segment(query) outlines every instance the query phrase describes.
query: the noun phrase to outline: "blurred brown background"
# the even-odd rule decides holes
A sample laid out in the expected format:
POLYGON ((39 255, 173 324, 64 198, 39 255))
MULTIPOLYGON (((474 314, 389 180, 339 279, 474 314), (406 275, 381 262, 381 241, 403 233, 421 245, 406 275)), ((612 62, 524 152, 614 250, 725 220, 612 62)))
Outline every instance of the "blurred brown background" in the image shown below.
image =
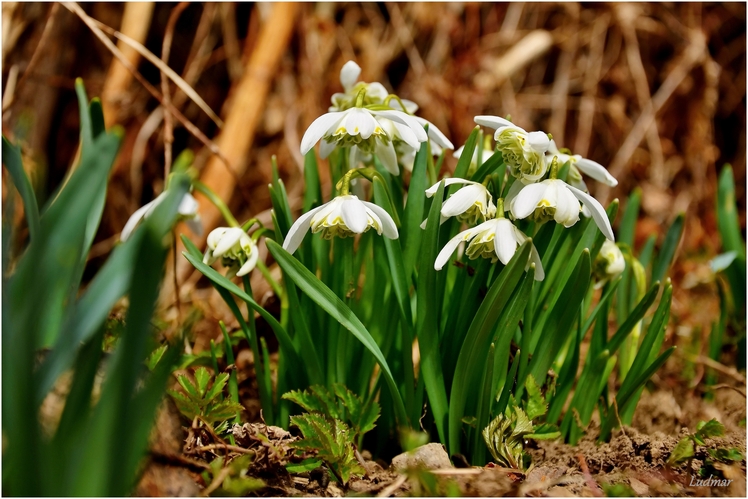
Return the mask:
MULTIPOLYGON (((473 116, 480 114, 510 115, 520 127, 551 132, 559 145, 607 166, 620 182, 612 191, 590 181, 591 192, 603 201, 626 197, 636 185, 643 190, 642 218, 636 241, 658 232, 681 210, 687 213, 685 238, 673 279, 691 289, 709 280, 705 262, 720 251, 714 212, 717 175, 725 162, 735 168, 740 220, 745 227, 746 5, 737 3, 640 4, 458 3, 176 4, 133 4, 99 3, 66 7, 61 4, 4 2, 2 6, 3 133, 23 143, 28 168, 42 199, 55 189, 74 160, 78 137, 78 116, 74 78, 83 77, 90 97, 102 96, 109 124, 119 123, 125 130, 124 144, 112 178, 105 214, 91 263, 108 255, 130 213, 162 191, 165 159, 164 140, 173 126, 173 157, 186 147, 195 151, 202 178, 224 195, 240 221, 260 213, 268 222, 270 158, 275 154, 293 206, 298 211, 303 190, 298 142, 309 122, 327 110, 332 92, 340 91, 339 70, 349 58, 358 61, 364 81, 379 81, 395 93, 420 104, 419 115, 435 123, 459 148, 474 126, 473 116), (88 16, 143 43, 158 58, 168 53, 167 62, 223 120, 223 129, 172 83, 164 84, 159 69, 119 41, 119 47, 151 87, 150 91, 123 67, 84 21, 88 16), (164 89, 169 110, 177 109, 204 135, 202 142, 170 113, 163 113, 164 89), (204 145, 209 139, 228 165, 204 145)), ((675 295, 674 312, 682 324, 688 323, 691 309, 675 295)), ((220 220, 207 212, 208 231, 220 220)), ((456 162, 449 155, 444 169, 451 170, 456 162)))

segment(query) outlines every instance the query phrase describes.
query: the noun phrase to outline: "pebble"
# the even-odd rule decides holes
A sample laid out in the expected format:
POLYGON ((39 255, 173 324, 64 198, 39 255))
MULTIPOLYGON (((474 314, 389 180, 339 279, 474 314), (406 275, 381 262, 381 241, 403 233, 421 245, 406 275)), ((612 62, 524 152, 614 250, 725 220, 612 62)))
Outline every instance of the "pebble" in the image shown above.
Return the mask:
POLYGON ((393 458, 391 468, 400 471, 404 470, 410 467, 421 467, 431 470, 449 468, 454 468, 447 453, 442 445, 438 443, 431 443, 416 448, 412 451, 407 453, 403 453, 393 458))

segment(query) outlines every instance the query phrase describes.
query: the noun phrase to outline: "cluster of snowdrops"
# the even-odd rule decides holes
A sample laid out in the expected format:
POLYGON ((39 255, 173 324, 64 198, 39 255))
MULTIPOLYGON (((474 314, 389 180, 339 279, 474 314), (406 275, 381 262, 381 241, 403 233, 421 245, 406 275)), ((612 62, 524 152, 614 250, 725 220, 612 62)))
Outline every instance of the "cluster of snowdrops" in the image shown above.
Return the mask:
MULTIPOLYGON (((507 170, 512 177, 504 189, 504 196, 494 200, 488 186, 489 176, 480 182, 457 178, 447 178, 441 181, 446 186, 459 185, 463 186, 444 202, 441 211, 441 223, 454 216, 469 227, 450 240, 441 250, 434 263, 435 270, 441 270, 462 242, 468 243, 464 251, 470 259, 485 258, 507 264, 518 249, 528 238, 513 222, 529 218, 537 224, 553 221, 568 228, 576 224, 581 216, 591 217, 606 238, 595 265, 600 284, 620 274, 625 268, 624 257, 614 242, 614 235, 604 207, 589 194, 582 175, 611 186, 617 185, 616 179, 599 163, 559 148, 548 133, 541 131, 529 132, 508 120, 497 116, 475 116, 475 123, 494 130, 495 149, 485 146, 479 158, 477 148, 471 160, 470 174, 495 153, 500 153, 507 170), (558 178, 560 168, 569 163, 565 181, 558 178)), ((391 239, 398 239, 398 226, 385 209, 350 192, 357 168, 373 165, 375 156, 391 175, 400 175, 403 168, 411 171, 416 153, 423 142, 427 142, 432 155, 439 157, 455 147, 434 124, 416 115, 418 104, 389 93, 381 83, 358 82, 361 68, 351 60, 341 68, 340 79, 344 92, 333 94, 329 111, 312 122, 302 138, 300 151, 304 156, 319 142, 319 155, 324 159, 338 148, 343 154, 349 170, 338 185, 338 195, 328 202, 301 215, 291 227, 282 246, 290 253, 297 251, 309 229, 326 239, 351 237, 373 229, 379 234, 391 239)), ((220 259, 223 265, 229 268, 229 276, 247 274, 258 264, 257 240, 236 222, 235 226, 217 228, 208 235, 204 263, 211 264, 220 259)), ((191 194, 186 194, 178 211, 194 232, 201 233, 198 204, 191 194)), ((134 213, 121 234, 124 241, 135 228, 160 202, 159 197, 134 213)), ((533 267, 535 280, 543 280, 544 272, 538 252, 533 245, 527 267, 533 267)), ((439 186, 439 182, 425 191, 426 196, 433 197, 439 186)), ((461 148, 453 153, 459 159, 461 148)))

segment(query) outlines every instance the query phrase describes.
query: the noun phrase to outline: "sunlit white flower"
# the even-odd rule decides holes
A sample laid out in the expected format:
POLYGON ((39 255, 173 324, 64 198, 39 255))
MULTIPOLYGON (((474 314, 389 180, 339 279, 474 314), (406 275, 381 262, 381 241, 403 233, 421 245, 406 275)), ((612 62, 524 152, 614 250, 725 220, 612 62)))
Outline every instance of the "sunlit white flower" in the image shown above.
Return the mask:
MULTIPOLYGON (((529 239, 508 219, 501 217, 489 220, 475 227, 459 233, 446 244, 437 257, 434 267, 437 271, 442 269, 461 242, 470 241, 465 252, 471 260, 479 257, 490 258, 492 262, 499 260, 504 264, 508 264, 519 246, 529 239)), ((544 274, 542 264, 537 250, 533 244, 530 254, 530 258, 525 269, 529 268, 530 263, 535 263, 534 280, 544 280, 544 274)))
POLYGON ((300 150, 303 156, 321 139, 320 156, 325 159, 336 147, 356 147, 364 154, 376 154, 387 170, 396 175, 400 174, 394 145, 394 141, 402 141, 416 149, 421 142, 427 141, 427 136, 420 123, 411 116, 397 110, 386 110, 376 111, 365 108, 354 107, 343 111, 327 113, 316 119, 309 127, 302 138, 300 150))
POLYGON ((350 237, 356 234, 361 234, 373 228, 380 234, 390 239, 398 239, 397 227, 388 213, 376 204, 360 200, 357 196, 348 194, 336 197, 329 202, 306 213, 299 217, 289 230, 283 243, 283 248, 290 253, 295 253, 310 227, 313 233, 321 232, 323 238, 328 239, 335 237, 350 237))
POLYGON ((344 92, 342 93, 334 93, 331 99, 332 103, 328 111, 341 111, 353 107, 355 104, 358 93, 362 90, 366 91, 363 104, 366 105, 379 104, 383 104, 385 99, 389 95, 385 87, 381 83, 375 82, 371 83, 361 82, 357 82, 361 72, 361 68, 353 61, 349 61, 341 68, 340 79, 344 92))
POLYGON ((256 244, 244 230, 238 227, 220 227, 215 229, 208 235, 206 252, 202 262, 210 265, 220 258, 224 266, 231 268, 231 272, 236 271, 236 276, 242 276, 248 274, 255 266, 258 260, 259 252, 256 244))
POLYGON ((569 183, 582 190, 587 191, 586 186, 579 173, 580 172, 592 178, 609 186, 614 187, 619 183, 603 166, 596 162, 582 157, 581 155, 572 155, 561 152, 556 145, 554 140, 551 140, 546 156, 548 164, 552 162, 554 158, 558 158, 559 165, 570 161, 569 183))
POLYGON ((538 222, 544 222, 552 219, 566 227, 571 227, 578 221, 581 209, 580 200, 588 210, 601 231, 609 240, 614 241, 612 229, 605 210, 599 202, 588 194, 558 179, 547 179, 538 183, 526 185, 516 182, 512 185, 507 195, 506 202, 514 218, 523 219, 532 216, 532 219, 538 222))
POLYGON ((606 239, 603 244, 595 260, 593 269, 596 276, 599 280, 595 287, 599 287, 606 282, 613 279, 622 273, 625 269, 626 265, 624 256, 618 246, 613 242, 606 239))
MULTIPOLYGON (((479 183, 459 178, 451 178, 443 180, 445 187, 456 184, 467 184, 451 196, 443 203, 441 211, 441 223, 453 216, 469 225, 473 225, 481 219, 486 220, 494 217, 497 209, 492 200, 492 196, 485 186, 479 183)), ((430 198, 436 193, 441 182, 440 181, 426 190, 426 196, 430 198)), ((426 220, 420 227, 425 228, 426 220)))
MULTIPOLYGON (((198 212, 199 205, 196 199, 188 192, 184 196, 180 202, 178 209, 178 220, 184 220, 192 232, 198 235, 202 235, 203 230, 200 216, 198 212)), ((120 240, 123 242, 127 240, 140 223, 144 219, 151 215, 158 205, 165 199, 167 192, 165 191, 152 201, 146 204, 134 212, 132 216, 127 221, 120 235, 120 240)))
POLYGON ((478 124, 496 129, 494 136, 498 150, 503 154, 503 160, 510 169, 511 174, 525 184, 538 181, 547 173, 549 163, 546 158, 545 154, 550 144, 550 140, 547 134, 540 131, 528 132, 505 119, 494 116, 475 116, 474 121, 478 124))

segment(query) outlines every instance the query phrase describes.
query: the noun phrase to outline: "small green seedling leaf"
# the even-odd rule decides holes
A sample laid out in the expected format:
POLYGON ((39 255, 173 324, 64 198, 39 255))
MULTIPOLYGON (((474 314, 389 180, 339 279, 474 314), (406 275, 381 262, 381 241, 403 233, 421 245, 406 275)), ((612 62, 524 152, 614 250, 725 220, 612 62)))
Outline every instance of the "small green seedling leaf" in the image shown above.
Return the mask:
POLYGON ((528 400, 526 408, 526 413, 529 420, 533 420, 547 413, 548 406, 541 392, 540 388, 537 384, 533 376, 529 375, 525 385, 528 396, 528 400))
POLYGON ((685 437, 681 439, 673 450, 668 460, 668 464, 675 466, 679 466, 694 457, 694 444, 690 437, 685 437))

